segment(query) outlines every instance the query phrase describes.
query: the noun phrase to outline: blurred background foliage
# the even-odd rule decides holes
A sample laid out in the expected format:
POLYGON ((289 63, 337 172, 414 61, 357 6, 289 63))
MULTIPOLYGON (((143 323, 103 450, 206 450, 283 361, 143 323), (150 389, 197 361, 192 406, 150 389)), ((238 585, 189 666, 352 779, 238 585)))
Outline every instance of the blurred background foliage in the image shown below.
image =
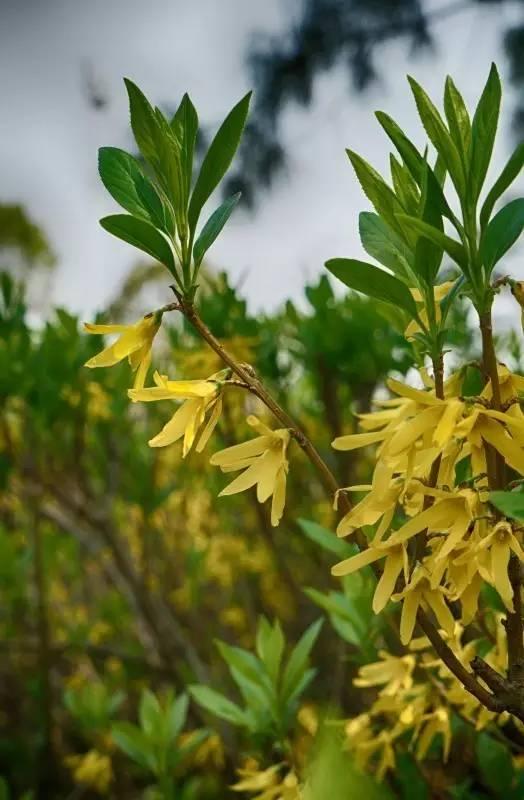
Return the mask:
MULTIPOLYGON (((460 747, 444 770, 436 742, 422 768, 414 762, 408 740, 396 770, 380 785, 356 770, 343 746, 342 728, 320 724, 328 704, 330 718, 345 720, 365 709, 369 690, 356 690, 350 682, 359 665, 375 659, 381 647, 393 645, 387 615, 372 617, 373 576, 362 572, 340 581, 330 578, 330 564, 352 547, 332 537, 334 514, 313 471, 299 453, 294 453, 284 520, 276 530, 252 492, 217 500, 222 478, 208 466, 209 453, 247 437, 246 413, 264 411, 242 392, 227 394, 222 421, 207 453, 190 455, 183 463, 179 447, 151 450, 145 443, 166 419, 165 404, 131 405, 125 394, 131 380, 127 365, 92 372, 81 365, 100 347, 65 308, 35 315, 27 306, 26 289, 34 281, 5 250, 0 283, 0 764, 0 798, 221 798, 239 796, 296 800, 295 774, 307 775, 307 800, 326 799, 327 776, 338 777, 329 797, 353 797, 357 791, 374 798, 501 798, 496 775, 501 766, 519 769, 506 746, 487 738, 488 757, 480 756, 475 730, 463 725, 460 747)), ((286 303, 276 314, 253 316, 225 274, 207 269, 200 304, 201 317, 239 359, 250 363, 285 406, 298 416, 343 485, 366 482, 373 466, 365 452, 334 453, 330 440, 354 428, 354 413, 366 411, 388 375, 407 375, 414 365, 412 353, 401 334, 370 301, 356 295, 336 296, 326 276, 306 287, 301 303, 286 303)), ((174 377, 195 378, 215 372, 220 364, 178 317, 166 319, 155 350, 155 365, 174 377)), ((112 319, 128 321, 149 310, 152 294, 170 299, 154 265, 138 265, 112 307, 112 319)), ((3 241, 29 261, 51 261, 45 238, 19 208, 4 210, 18 222, 3 241)), ((464 311, 458 311, 453 336, 467 359, 478 357, 464 311)), ((516 338, 507 338, 506 351, 514 369, 521 366, 516 338)))

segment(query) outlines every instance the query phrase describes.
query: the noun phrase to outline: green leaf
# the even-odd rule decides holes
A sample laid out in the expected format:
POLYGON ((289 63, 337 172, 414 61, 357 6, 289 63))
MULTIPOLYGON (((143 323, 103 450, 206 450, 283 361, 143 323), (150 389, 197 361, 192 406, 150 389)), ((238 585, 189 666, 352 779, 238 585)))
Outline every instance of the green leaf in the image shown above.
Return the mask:
POLYGON ((524 198, 519 198, 512 201, 498 211, 489 223, 482 236, 480 246, 480 254, 488 275, 496 264, 519 238, 524 228, 524 198))
POLYGON ((271 684, 259 660, 250 652, 241 648, 231 646, 221 641, 216 641, 216 645, 222 657, 226 662, 230 670, 235 669, 241 674, 251 681, 264 687, 266 692, 271 692, 271 684))
POLYGON ((127 211, 134 216, 142 218, 152 222, 157 227, 166 229, 165 212, 162 202, 152 183, 143 173, 139 163, 134 157, 122 150, 111 147, 104 147, 99 149, 99 173, 105 187, 116 201, 127 211))
POLYGON ((486 198, 482 207, 480 215, 480 220, 481 228, 485 228, 490 218, 495 204, 504 192, 519 175, 522 171, 524 166, 524 140, 516 148, 503 169, 486 198))
POLYGON ((300 518, 298 524, 306 536, 312 541, 327 551, 342 559, 347 558, 354 554, 355 550, 354 546, 343 540, 337 537, 335 533, 324 528, 315 522, 300 518))
POLYGON ((402 230, 399 230, 396 214, 400 213, 404 210, 392 189, 388 186, 377 171, 364 159, 356 153, 350 150, 346 150, 348 156, 358 179, 364 192, 374 207, 377 212, 385 221, 389 226, 396 230, 402 235, 402 230))
POLYGON ((406 215, 399 215, 399 220, 404 224, 410 226, 417 232, 427 237, 443 248, 454 261, 464 269, 467 268, 467 258, 462 244, 448 236, 439 229, 434 227, 423 220, 406 215))
POLYGON ((320 632, 324 621, 320 619, 308 627, 292 651, 287 663, 283 674, 282 687, 282 697, 284 702, 293 695, 303 678, 307 668, 310 653, 320 632))
POLYGON ((242 195, 238 192, 223 203, 214 211, 205 224, 195 243, 193 250, 193 257, 196 267, 200 266, 204 256, 207 251, 217 238, 226 223, 242 195))
POLYGON ((471 123, 468 111, 462 96, 455 85, 451 77, 447 76, 445 85, 444 100, 444 108, 452 139, 461 153, 462 161, 465 171, 469 162, 469 153, 471 142, 471 123))
MULTIPOLYGON (((376 117, 386 133, 397 149, 404 163, 419 187, 422 186, 423 177, 427 164, 426 159, 419 152, 404 133, 400 127, 390 116, 380 111, 376 113, 376 117)), ((455 224, 455 216, 448 204, 441 186, 434 171, 430 170, 428 177, 433 188, 439 195, 439 199, 442 214, 455 224)))
POLYGON ((111 733, 112 738, 116 745, 130 758, 146 770, 155 773, 156 762, 151 749, 150 743, 142 731, 130 723, 122 722, 112 726, 111 733))
POLYGON ((223 695, 208 687, 203 685, 193 685, 189 687, 189 692, 198 704, 213 714, 237 726, 247 726, 248 720, 245 712, 237 705, 223 695))
POLYGON ((465 187, 465 175, 461 159, 457 148, 438 111, 422 87, 412 78, 407 76, 413 93, 420 118, 428 136, 437 151, 441 156, 445 164, 459 196, 463 198, 465 187))
POLYGON ((175 274, 175 264, 170 245, 160 232, 149 223, 141 219, 126 215, 111 215, 100 220, 101 226, 115 236, 143 251, 166 266, 172 274, 175 274))
POLYGON ((174 741, 181 732, 185 724, 188 710, 189 699, 187 694, 183 692, 176 700, 172 702, 167 712, 168 730, 168 734, 170 741, 174 741))
POLYGON ((140 725, 145 734, 149 737, 160 728, 162 719, 162 711, 158 699, 150 690, 146 689, 142 691, 140 700, 138 713, 140 725))
POLYGON ((496 66, 492 64, 489 76, 476 109, 472 122, 471 139, 471 154, 468 181, 468 187, 472 202, 476 204, 484 182, 491 158, 497 129, 501 99, 501 87, 500 80, 496 66))
POLYGON ((190 231, 194 233, 203 206, 222 179, 231 163, 239 144, 246 120, 251 96, 250 91, 232 110, 222 124, 214 138, 205 156, 190 200, 188 216, 190 231))
POLYGON ((361 212, 359 216, 359 230, 362 246, 370 256, 397 275, 405 278, 410 272, 409 262, 412 257, 408 247, 396 233, 384 222, 380 216, 373 212, 361 212))
POLYGON ((396 194, 400 202, 407 213, 416 215, 420 196, 420 191, 415 180, 407 167, 402 163, 391 152, 390 157, 390 169, 393 187, 396 194))
POLYGON ((259 621, 257 630, 256 641, 256 651, 258 656, 265 666, 272 680, 274 685, 276 685, 280 669, 281 660, 284 650, 285 641, 280 622, 276 620, 273 627, 266 618, 262 616, 259 621))
POLYGON ((158 123, 157 117, 154 110, 143 93, 131 80, 124 78, 125 85, 128 93, 130 108, 131 125, 135 139, 140 151, 146 160, 156 167, 164 142, 164 137, 158 123))
POLYGON ((185 207, 187 207, 192 179, 193 163, 194 154, 199 122, 197 112, 187 93, 183 97, 181 102, 170 124, 173 131, 180 144, 181 160, 184 177, 184 191, 185 207))
POLYGON ((495 797, 505 800, 510 796, 514 773, 511 754, 507 747, 486 733, 480 732, 476 739, 476 760, 479 771, 485 783, 494 793, 495 797))
MULTIPOLYGON (((414 272, 420 276, 428 286, 432 286, 439 270, 443 255, 444 248, 441 244, 421 233, 417 240, 415 251, 414 272)), ((438 194, 434 190, 428 178, 429 168, 426 164, 422 189, 421 206, 421 219, 433 228, 443 234, 443 225, 438 194)))
POLYGON ((353 259, 337 258, 328 261, 325 265, 327 269, 347 286, 368 296, 400 307, 409 313, 411 318, 416 318, 417 314, 416 304, 408 287, 398 279, 378 268, 368 263, 353 259))
POLYGON ((524 521, 524 492, 517 491, 513 492, 501 491, 492 491, 489 496, 490 502, 506 516, 520 521, 524 521))

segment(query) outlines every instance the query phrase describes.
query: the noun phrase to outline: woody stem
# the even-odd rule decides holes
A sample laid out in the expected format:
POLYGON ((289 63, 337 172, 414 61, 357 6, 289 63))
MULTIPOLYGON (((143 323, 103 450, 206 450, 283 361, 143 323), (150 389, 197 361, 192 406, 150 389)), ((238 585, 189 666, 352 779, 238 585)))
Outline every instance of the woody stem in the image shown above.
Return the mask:
MULTIPOLYGON (((167 305, 163 310, 178 310, 213 350, 254 395, 258 397, 282 424, 288 429, 319 474, 322 484, 330 496, 335 496, 340 488, 333 474, 305 433, 269 393, 249 366, 238 362, 221 344, 200 317, 192 304, 187 302, 174 290, 179 302, 167 305)), ((425 611, 419 607, 417 621, 439 656, 448 668, 470 693, 489 710, 501 711, 498 700, 478 682, 474 674, 465 668, 442 637, 425 611)), ((439 387, 439 392, 443 392, 443 378, 442 361, 439 360, 435 373, 435 382, 439 387)), ((351 510, 351 504, 343 491, 339 493, 342 509, 346 513, 351 510)), ((356 540, 360 550, 367 548, 367 539, 359 530, 356 534, 356 540)), ((380 569, 373 563, 377 576, 380 577, 380 569)))
MULTIPOLYGON (((513 605, 513 611, 508 613, 505 622, 508 651, 508 678, 524 695, 524 638, 521 589, 522 583, 521 565, 517 556, 512 553, 509 561, 508 576, 512 587, 513 605)), ((486 377, 491 383, 493 409, 502 410, 501 394, 496 355, 493 338, 491 308, 479 315, 483 353, 483 369, 486 377)), ((491 489, 504 489, 506 481, 504 459, 497 453, 492 453, 488 463, 488 473, 489 485, 491 489)))

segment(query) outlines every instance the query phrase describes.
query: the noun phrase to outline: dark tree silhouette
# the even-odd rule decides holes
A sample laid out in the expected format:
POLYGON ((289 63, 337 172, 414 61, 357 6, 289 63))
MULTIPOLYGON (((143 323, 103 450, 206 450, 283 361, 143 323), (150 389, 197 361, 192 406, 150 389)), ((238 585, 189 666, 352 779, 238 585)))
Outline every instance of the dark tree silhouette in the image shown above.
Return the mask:
MULTIPOLYGON (((281 142, 280 121, 283 108, 293 100, 304 107, 311 103, 315 76, 345 63, 348 73, 348 86, 362 92, 380 75, 379 54, 381 45, 391 38, 404 38, 409 51, 431 47, 434 37, 432 26, 438 20, 449 18, 478 5, 501 5, 508 0, 453 0, 427 12, 422 0, 303 0, 301 16, 297 24, 280 36, 255 40, 247 59, 255 92, 254 104, 241 149, 237 158, 237 172, 232 175, 225 190, 227 194, 242 190, 245 205, 253 206, 256 189, 269 187, 286 163, 286 154, 281 142)), ((505 45, 510 64, 512 80, 519 86, 524 86, 524 1, 522 23, 508 30, 505 36, 505 45)), ((516 125, 524 129, 524 97, 515 114, 516 125)))

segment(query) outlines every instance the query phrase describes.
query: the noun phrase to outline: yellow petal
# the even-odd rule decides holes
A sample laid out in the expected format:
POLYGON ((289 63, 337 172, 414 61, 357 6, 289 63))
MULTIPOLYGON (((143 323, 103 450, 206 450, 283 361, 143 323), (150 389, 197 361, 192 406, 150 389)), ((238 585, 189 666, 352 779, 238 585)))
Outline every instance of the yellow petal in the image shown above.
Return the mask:
POLYGON ((421 601, 421 590, 415 589, 408 592, 404 599, 402 608, 400 630, 400 635, 402 644, 407 645, 412 638, 415 625, 417 612, 421 601))
POLYGON ((221 414, 223 402, 222 400, 222 396, 219 396, 213 404, 213 408, 206 425, 202 431, 199 437, 198 443, 196 447, 197 452, 202 452, 214 430, 219 420, 221 414))
POLYGON ((84 323, 84 328, 88 333, 95 334, 110 334, 123 333, 127 331, 130 326, 121 324, 102 324, 84 323))
POLYGON ((339 577, 352 573, 370 564, 383 558, 387 555, 387 551, 371 547, 354 556, 344 560, 333 566, 331 570, 332 575, 339 577))
POLYGON ((524 475, 524 449, 521 447, 507 434, 502 426, 493 420, 484 418, 481 423, 480 430, 483 438, 497 450, 504 458, 509 466, 518 472, 524 475))
POLYGON ((398 547, 391 550, 387 555, 383 572, 377 585, 373 599, 373 610, 375 614, 379 614, 387 604, 394 590, 397 579, 401 572, 403 567, 403 547, 398 547))
POLYGON ((453 435, 458 420, 462 415, 464 407, 464 403, 457 399, 452 399, 446 403, 446 408, 433 434, 433 443, 437 446, 442 448, 449 440, 453 435))
POLYGON ((213 465, 223 467, 227 465, 232 465, 234 469, 235 462, 261 455, 271 444, 273 438, 269 435, 264 435, 243 443, 226 448, 212 455, 209 462, 213 465))
POLYGON ((260 476, 257 485, 257 500, 262 503, 272 495, 274 490, 278 470, 282 463, 282 454, 276 449, 267 450, 260 459, 261 467, 260 476))
POLYGON ((451 637, 453 636, 455 622, 450 610, 445 601, 441 592, 437 590, 435 590, 424 593, 424 598, 434 613, 438 621, 441 628, 451 637))
POLYGON ((185 429, 194 413, 194 406, 195 400, 187 401, 180 406, 171 419, 158 434, 149 441, 149 446, 154 447, 161 447, 169 445, 180 439, 184 435, 185 429))
POLYGON ((406 523, 392 535, 388 541, 389 544, 399 544, 406 541, 414 535, 428 528, 435 529, 445 526, 448 528, 453 524, 453 519, 457 509, 457 505, 456 501, 450 500, 444 500, 436 503, 413 518, 406 523))
POLYGON ((279 523, 284 511, 286 495, 286 471, 283 466, 279 468, 276 478, 271 510, 271 522, 272 526, 277 526, 279 523))
POLYGON ((138 368, 136 372, 134 383, 133 385, 135 389, 140 389, 144 387, 145 381, 149 367, 151 363, 151 350, 149 349, 144 354, 139 364, 138 368))
POLYGON ((510 581, 508 575, 508 566, 510 554, 509 544, 506 541, 500 542, 495 538, 491 547, 491 572, 494 585, 508 610, 513 612, 513 593, 510 581))
POLYGON ((391 456, 395 456, 413 445, 426 431, 431 430, 436 426, 444 410, 443 406, 427 408, 411 420, 404 423, 391 439, 388 444, 384 455, 391 456))
POLYGON ((256 484, 259 480, 263 463, 261 466, 261 458, 258 458, 253 464, 221 491, 219 496, 227 496, 247 490, 256 484))
POLYGON ((412 387, 390 378, 386 382, 391 391, 402 397, 414 400, 419 404, 426 405, 439 405, 443 402, 434 396, 435 395, 426 391, 412 387))
POLYGON ((337 437, 331 443, 334 449, 343 451, 347 451, 362 447, 368 446, 384 440, 387 434, 383 431, 378 432, 354 434, 337 437))

